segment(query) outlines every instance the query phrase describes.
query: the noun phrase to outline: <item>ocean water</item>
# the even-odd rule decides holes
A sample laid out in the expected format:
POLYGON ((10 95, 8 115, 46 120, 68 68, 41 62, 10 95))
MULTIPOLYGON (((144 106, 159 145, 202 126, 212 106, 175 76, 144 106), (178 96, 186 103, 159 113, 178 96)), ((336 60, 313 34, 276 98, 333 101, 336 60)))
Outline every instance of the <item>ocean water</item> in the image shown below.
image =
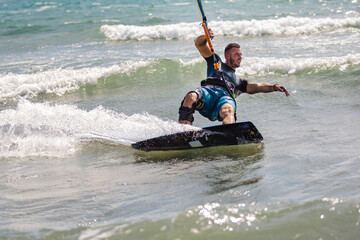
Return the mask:
POLYGON ((194 126, 179 125, 177 112, 184 95, 198 86, 206 74, 206 65, 194 46, 193 39, 202 33, 201 20, 195 1, 177 0, 141 0, 65 1, 0 0, 0 239, 277 239, 350 239, 360 239, 360 4, 358 0, 280 0, 274 1, 252 0, 203 1, 204 9, 215 35, 213 43, 216 52, 222 56, 224 47, 228 42, 238 42, 242 47, 243 63, 236 73, 249 81, 285 84, 292 96, 286 97, 280 93, 242 95, 237 98, 238 121, 253 121, 265 139, 261 144, 166 152, 141 152, 130 148, 131 143, 152 137, 220 123, 207 121, 196 112, 194 126))

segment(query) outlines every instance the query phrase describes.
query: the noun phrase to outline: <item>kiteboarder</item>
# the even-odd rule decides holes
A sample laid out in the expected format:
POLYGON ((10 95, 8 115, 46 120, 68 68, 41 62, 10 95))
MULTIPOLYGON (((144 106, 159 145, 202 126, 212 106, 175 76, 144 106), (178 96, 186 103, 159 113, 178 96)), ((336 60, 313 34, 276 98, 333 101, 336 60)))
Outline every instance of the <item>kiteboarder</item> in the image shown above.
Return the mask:
MULTIPOLYGON (((207 63, 207 78, 201 82, 201 87, 189 92, 184 98, 179 109, 179 123, 186 124, 192 124, 194 120, 193 114, 196 110, 202 115, 212 121, 220 120, 223 124, 236 123, 236 103, 235 98, 242 93, 254 94, 256 93, 283 92, 286 96, 290 95, 287 89, 283 86, 278 84, 260 83, 251 82, 241 78, 235 74, 235 70, 240 67, 242 59, 242 52, 239 44, 235 43, 231 43, 226 46, 224 51, 225 61, 224 63, 219 56, 213 52, 210 40, 206 35, 201 35, 195 39, 195 45, 200 53, 207 63), (217 62, 220 62, 220 68, 216 69, 217 62)), ((211 39, 215 36, 209 27, 208 34, 211 39)))

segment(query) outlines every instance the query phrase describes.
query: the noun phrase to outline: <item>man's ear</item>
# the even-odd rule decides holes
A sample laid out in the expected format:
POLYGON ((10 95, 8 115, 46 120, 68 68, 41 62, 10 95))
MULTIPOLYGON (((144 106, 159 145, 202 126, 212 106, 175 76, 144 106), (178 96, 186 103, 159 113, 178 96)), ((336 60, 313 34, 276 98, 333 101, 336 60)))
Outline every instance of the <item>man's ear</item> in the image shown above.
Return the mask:
POLYGON ((229 61, 228 57, 229 59, 229 53, 228 52, 223 54, 226 54, 224 55, 225 59, 225 62, 228 62, 229 61))

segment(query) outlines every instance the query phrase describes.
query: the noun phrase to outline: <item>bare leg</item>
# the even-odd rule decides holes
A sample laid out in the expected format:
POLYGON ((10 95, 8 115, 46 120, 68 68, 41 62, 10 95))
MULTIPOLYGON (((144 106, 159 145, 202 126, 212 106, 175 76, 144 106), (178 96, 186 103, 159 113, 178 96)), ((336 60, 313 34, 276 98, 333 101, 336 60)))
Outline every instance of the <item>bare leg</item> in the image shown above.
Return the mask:
POLYGON ((222 123, 224 124, 235 123, 235 111, 234 107, 230 104, 224 104, 220 110, 219 114, 222 119, 223 119, 222 123))

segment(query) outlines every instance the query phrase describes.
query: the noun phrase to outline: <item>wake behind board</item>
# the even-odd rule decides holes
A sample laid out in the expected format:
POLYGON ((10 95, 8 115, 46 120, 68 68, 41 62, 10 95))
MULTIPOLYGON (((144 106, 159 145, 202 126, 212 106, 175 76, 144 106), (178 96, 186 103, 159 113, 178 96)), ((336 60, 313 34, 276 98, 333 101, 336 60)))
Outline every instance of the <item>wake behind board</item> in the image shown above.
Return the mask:
POLYGON ((225 145, 235 145, 261 142, 263 138, 252 122, 240 122, 238 123, 228 124, 206 127, 199 130, 186 131, 162 136, 137 142, 131 145, 133 148, 145 151, 154 151, 177 150, 225 145))

